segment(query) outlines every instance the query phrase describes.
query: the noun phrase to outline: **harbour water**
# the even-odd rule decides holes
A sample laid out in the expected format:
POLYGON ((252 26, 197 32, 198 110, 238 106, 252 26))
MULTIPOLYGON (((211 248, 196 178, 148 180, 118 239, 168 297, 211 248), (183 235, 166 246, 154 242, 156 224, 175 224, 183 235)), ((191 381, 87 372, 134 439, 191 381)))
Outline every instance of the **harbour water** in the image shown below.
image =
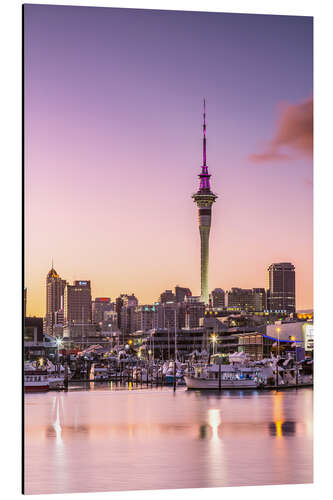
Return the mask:
POLYGON ((181 386, 174 394, 171 388, 134 388, 130 391, 110 383, 71 384, 68 392, 53 392, 25 395, 25 494, 177 488, 307 483, 313 482, 313 392, 311 388, 291 389, 280 391, 234 391, 210 392, 188 391, 181 386))

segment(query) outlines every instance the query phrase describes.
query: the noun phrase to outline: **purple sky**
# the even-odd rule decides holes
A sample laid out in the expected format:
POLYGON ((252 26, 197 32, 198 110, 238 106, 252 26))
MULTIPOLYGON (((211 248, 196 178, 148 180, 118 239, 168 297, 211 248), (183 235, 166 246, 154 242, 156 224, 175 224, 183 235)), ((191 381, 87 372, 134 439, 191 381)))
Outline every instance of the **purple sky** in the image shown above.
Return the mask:
POLYGON ((134 292, 142 303, 153 302, 163 290, 179 284, 190 287, 195 295, 200 293, 200 250, 196 207, 190 196, 197 189, 202 155, 202 98, 206 96, 207 118, 207 158, 213 191, 220 196, 213 208, 210 256, 210 288, 255 287, 266 286, 266 269, 271 262, 290 261, 296 265, 297 305, 299 309, 312 307, 312 157, 303 145, 302 137, 285 138, 282 132, 291 130, 286 123, 295 109, 296 118, 303 119, 303 103, 313 97, 312 18, 301 17, 203 13, 84 7, 25 5, 26 284, 28 288, 28 314, 45 314, 45 278, 53 257, 56 270, 64 279, 91 279, 94 296, 110 296, 114 299, 119 293, 134 292), (276 156, 276 143, 282 154, 276 156))

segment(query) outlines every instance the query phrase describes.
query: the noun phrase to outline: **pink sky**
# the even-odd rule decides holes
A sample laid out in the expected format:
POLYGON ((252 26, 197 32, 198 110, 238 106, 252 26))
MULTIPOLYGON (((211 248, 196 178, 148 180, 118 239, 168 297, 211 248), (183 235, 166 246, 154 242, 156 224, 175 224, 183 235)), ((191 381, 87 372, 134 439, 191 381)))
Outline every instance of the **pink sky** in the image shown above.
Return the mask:
POLYGON ((179 284, 191 288, 193 294, 200 294, 200 249, 196 207, 190 196, 197 188, 202 155, 201 149, 202 97, 207 99, 207 156, 212 189, 219 197, 213 208, 210 254, 210 288, 257 287, 266 286, 266 269, 272 262, 291 261, 296 265, 296 296, 298 309, 312 308, 313 302, 312 264, 313 260, 312 191, 312 164, 309 105, 312 94, 312 18, 281 16, 253 16, 29 5, 25 7, 25 228, 25 282, 28 289, 28 314, 45 315, 45 279, 53 256, 55 269, 65 280, 91 279, 93 296, 109 296, 113 299, 121 293, 135 293, 141 303, 153 303, 163 290, 179 284))

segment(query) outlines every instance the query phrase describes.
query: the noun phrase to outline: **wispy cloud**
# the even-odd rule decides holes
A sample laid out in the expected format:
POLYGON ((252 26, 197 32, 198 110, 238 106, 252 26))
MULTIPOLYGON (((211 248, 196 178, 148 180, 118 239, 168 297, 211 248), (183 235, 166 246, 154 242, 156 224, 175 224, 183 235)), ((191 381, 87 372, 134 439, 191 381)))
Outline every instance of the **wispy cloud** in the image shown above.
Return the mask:
POLYGON ((291 152, 293 151, 299 154, 309 156, 313 156, 313 97, 303 102, 295 105, 289 104, 282 107, 278 121, 275 135, 262 153, 257 153, 249 155, 249 160, 254 163, 278 161, 284 160, 292 158, 292 156, 284 152, 286 147, 291 152))

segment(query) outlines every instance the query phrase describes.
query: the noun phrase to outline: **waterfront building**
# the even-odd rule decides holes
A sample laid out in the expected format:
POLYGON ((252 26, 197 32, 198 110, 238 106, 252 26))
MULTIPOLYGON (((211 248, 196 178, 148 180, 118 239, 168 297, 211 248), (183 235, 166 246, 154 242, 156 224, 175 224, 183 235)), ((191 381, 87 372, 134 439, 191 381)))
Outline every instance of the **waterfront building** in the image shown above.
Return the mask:
MULTIPOLYGON (((146 332, 146 335, 141 335, 141 348, 147 353, 153 354, 155 358, 169 359, 174 357, 175 349, 175 329, 159 328, 146 332)), ((203 345, 204 332, 204 328, 202 327, 196 329, 186 330, 177 327, 176 332, 176 337, 177 359, 181 359, 185 356, 196 350, 201 350, 203 345)))
POLYGON ((165 290, 164 292, 160 294, 159 302, 162 303, 170 302, 174 302, 176 301, 176 297, 172 290, 165 290))
POLYGON ((311 320, 305 321, 293 321, 283 320, 281 321, 277 321, 273 324, 267 325, 266 330, 266 336, 273 340, 277 343, 282 342, 294 342, 304 347, 305 351, 312 352, 314 345, 314 332, 313 323, 311 320))
POLYGON ((113 304, 111 303, 111 299, 108 297, 97 297, 92 303, 92 319, 93 323, 98 324, 103 322, 104 320, 104 313, 107 311, 112 311, 113 309, 113 304))
POLYGON ((77 280, 71 285, 67 284, 64 293, 64 336, 72 338, 77 337, 86 337, 94 332, 94 328, 92 325, 92 302, 90 281, 84 280, 77 280))
POLYGON ((203 162, 199 176, 200 181, 199 190, 191 196, 198 207, 198 218, 201 246, 201 301, 208 305, 209 301, 209 284, 208 280, 209 276, 209 239, 211 223, 211 217, 212 205, 215 201, 217 197, 211 190, 210 185, 210 179, 211 175, 208 172, 208 167, 206 161, 206 124, 205 101, 204 99, 203 126, 203 162))
POLYGON ((296 306, 295 295, 295 268, 293 264, 288 262, 281 263, 277 263, 271 264, 268 268, 268 308, 270 312, 279 311, 277 312, 285 311, 288 313, 295 313, 296 306))
POLYGON ((211 293, 212 303, 212 305, 214 309, 219 308, 224 308, 225 306, 225 292, 223 289, 219 288, 215 288, 211 293))
POLYGON ((54 337, 43 333, 43 318, 39 317, 25 317, 24 324, 24 339, 23 343, 24 351, 24 360, 33 360, 41 358, 55 358, 57 347, 56 341, 54 337))
POLYGON ((177 303, 184 302, 186 298, 192 296, 192 293, 190 289, 189 288, 181 287, 177 285, 175 288, 175 299, 177 303))
POLYGON ((53 327, 56 323, 55 314, 64 307, 64 292, 66 285, 66 280, 62 279, 55 270, 52 266, 46 277, 46 314, 44 320, 44 332, 51 336, 54 335, 53 327))

